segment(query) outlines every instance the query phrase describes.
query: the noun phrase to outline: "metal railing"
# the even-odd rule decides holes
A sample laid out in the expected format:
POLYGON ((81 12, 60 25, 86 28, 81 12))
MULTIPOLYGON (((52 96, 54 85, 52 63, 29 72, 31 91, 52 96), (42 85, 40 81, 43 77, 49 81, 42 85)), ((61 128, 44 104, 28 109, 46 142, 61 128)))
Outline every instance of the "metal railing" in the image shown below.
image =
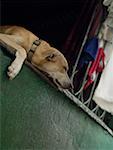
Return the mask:
MULTIPOLYGON (((63 90, 63 91, 65 94, 67 96, 73 101, 81 108, 90 116, 97 122, 113 136, 113 132, 111 128, 110 130, 110 127, 106 124, 104 120, 105 120, 106 114, 107 112, 101 109, 92 99, 95 89, 99 79, 99 73, 96 74, 96 77, 91 87, 90 88, 90 92, 88 92, 89 94, 87 98, 83 95, 85 95, 84 92, 85 92, 84 89, 84 85, 85 85, 88 74, 88 71, 91 65, 91 64, 90 62, 87 66, 85 71, 84 74, 81 85, 80 85, 79 89, 75 90, 75 89, 70 91, 68 90, 63 90)), ((74 82, 75 78, 77 75, 77 66, 80 59, 80 57, 82 53, 83 48, 87 40, 88 35, 94 18, 95 14, 95 11, 93 14, 89 25, 85 36, 79 52, 74 66, 73 67, 71 78, 72 83, 74 82)))
MULTIPOLYGON (((98 80, 99 74, 97 74, 95 79, 93 83, 90 87, 90 91, 88 91, 88 95, 87 99, 84 93, 85 92, 84 87, 84 86, 86 82, 87 74, 88 76, 88 71, 91 65, 91 63, 88 64, 90 65, 88 65, 84 74, 84 76, 80 87, 79 90, 70 90, 72 91, 67 90, 63 90, 62 92, 73 101, 81 108, 92 118, 98 123, 105 129, 113 136, 113 132, 111 128, 110 130, 110 127, 106 124, 104 120, 105 120, 106 114, 107 112, 103 110, 92 100, 93 96, 98 80)), ((76 69, 75 70, 75 76, 77 76, 76 69)), ((73 77, 73 82, 74 80, 74 75, 73 77)))

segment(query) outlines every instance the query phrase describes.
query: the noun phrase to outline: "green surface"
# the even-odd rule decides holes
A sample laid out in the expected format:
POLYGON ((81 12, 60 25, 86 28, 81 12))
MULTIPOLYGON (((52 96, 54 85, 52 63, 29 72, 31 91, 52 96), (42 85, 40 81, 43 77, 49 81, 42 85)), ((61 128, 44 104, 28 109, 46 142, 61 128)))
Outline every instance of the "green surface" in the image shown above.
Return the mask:
POLYGON ((3 55, 2 51, 0 49, 1 56, 0 61, 1 59, 1 81, 2 85, 1 88, 2 92, 1 99, 1 111, 2 115, 1 126, 1 150, 113 150, 113 138, 100 126, 96 123, 70 100, 64 95, 58 91, 57 91, 43 80, 26 66, 25 65, 19 75, 13 80, 9 81, 7 77, 6 72, 7 67, 12 60, 7 56, 3 55))

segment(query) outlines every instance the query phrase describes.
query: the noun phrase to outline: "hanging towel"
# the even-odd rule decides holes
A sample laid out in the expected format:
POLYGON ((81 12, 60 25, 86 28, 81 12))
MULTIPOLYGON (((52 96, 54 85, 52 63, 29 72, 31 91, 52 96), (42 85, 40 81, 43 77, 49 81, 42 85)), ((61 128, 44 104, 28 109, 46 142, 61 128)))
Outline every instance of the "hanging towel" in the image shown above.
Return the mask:
POLYGON ((104 48, 108 50, 105 50, 106 52, 110 50, 108 49, 112 49, 109 51, 112 53, 107 56, 110 58, 107 58, 106 67, 104 69, 102 74, 98 85, 96 89, 94 94, 93 99, 101 108, 107 111, 112 114, 113 114, 113 43, 111 44, 107 44, 106 48, 104 48))

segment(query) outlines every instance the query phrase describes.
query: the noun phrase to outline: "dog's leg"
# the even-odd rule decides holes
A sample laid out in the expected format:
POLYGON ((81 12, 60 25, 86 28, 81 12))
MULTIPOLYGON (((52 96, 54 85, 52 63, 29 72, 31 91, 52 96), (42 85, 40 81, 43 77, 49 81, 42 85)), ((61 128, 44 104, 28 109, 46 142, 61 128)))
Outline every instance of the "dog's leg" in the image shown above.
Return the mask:
POLYGON ((5 47, 11 51, 16 51, 15 55, 16 57, 15 59, 8 68, 8 72, 7 73, 9 77, 9 79, 13 79, 19 72, 20 71, 24 61, 26 59, 27 55, 25 49, 19 45, 14 41, 14 37, 16 41, 16 37, 12 35, 0 34, 0 44, 5 47))

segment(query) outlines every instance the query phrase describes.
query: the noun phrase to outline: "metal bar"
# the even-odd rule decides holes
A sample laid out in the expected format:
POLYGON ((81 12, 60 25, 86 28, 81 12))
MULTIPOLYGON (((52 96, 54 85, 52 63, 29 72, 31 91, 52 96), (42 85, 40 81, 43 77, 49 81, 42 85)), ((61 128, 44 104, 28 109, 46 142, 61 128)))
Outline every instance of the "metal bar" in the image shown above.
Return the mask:
POLYGON ((81 108, 92 118, 98 123, 106 130, 107 130, 110 135, 113 136, 113 132, 100 118, 94 113, 86 106, 78 99, 68 90, 61 90, 61 92, 62 92, 74 102, 81 108))
POLYGON ((91 21, 90 22, 87 30, 82 44, 78 55, 77 59, 73 68, 73 69, 72 73, 71 78, 72 83, 75 75, 75 74, 78 62, 80 58, 82 51, 87 39, 91 26, 93 22, 95 16, 96 8, 95 9, 93 15, 92 13, 91 21))
POLYGON ((87 74, 88 76, 88 71, 91 65, 91 61, 88 65, 87 69, 85 73, 81 87, 76 93, 74 93, 75 96, 79 94, 79 93, 83 91, 84 86, 86 82, 87 74))
MULTIPOLYGON (((91 89, 91 90, 88 100, 84 103, 85 105, 90 101, 91 101, 95 88, 97 80, 99 74, 97 73, 95 80, 91 89)), ((83 90, 83 92, 84 92, 84 91, 83 90)), ((82 96, 82 98, 83 98, 83 97, 82 96)))

